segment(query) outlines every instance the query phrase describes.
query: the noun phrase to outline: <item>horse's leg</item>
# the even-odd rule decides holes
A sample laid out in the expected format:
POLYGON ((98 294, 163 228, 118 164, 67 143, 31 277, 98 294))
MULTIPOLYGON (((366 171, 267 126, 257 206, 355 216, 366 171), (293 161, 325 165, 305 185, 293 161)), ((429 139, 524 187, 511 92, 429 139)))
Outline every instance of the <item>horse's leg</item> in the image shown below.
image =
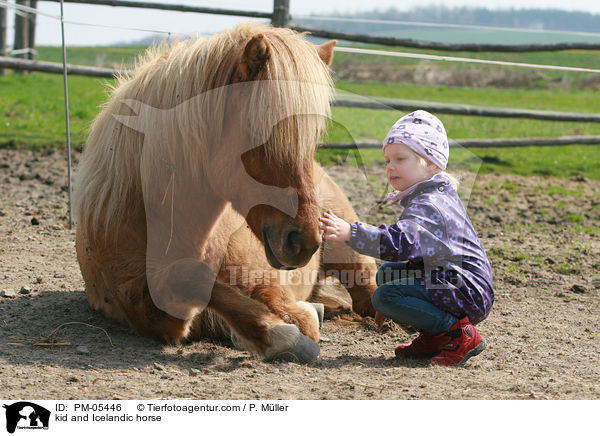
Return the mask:
MULTIPOLYGON (((342 284, 348 291, 351 297, 353 309, 356 313, 365 316, 374 316, 375 311, 371 303, 371 296, 377 286, 375 279, 377 269, 373 259, 356 252, 345 244, 327 242, 322 246, 321 268, 325 275, 338 278, 342 284)), ((325 210, 330 209, 338 216, 348 222, 356 222, 358 218, 349 201, 344 193, 319 165, 315 164, 315 177, 319 182, 321 208, 325 210)))
MULTIPOLYGON (((226 321, 238 340, 245 349, 256 352, 267 360, 281 359, 286 360, 291 360, 301 363, 310 363, 318 356, 320 348, 317 342, 304 335, 296 325, 286 323, 279 317, 272 313, 266 305, 243 294, 238 290, 220 283, 216 283, 208 307, 216 312, 226 321)), ((318 341, 318 327, 315 334, 318 341)))
POLYGON ((297 302, 291 293, 276 285, 260 285, 251 290, 250 297, 259 301, 266 305, 270 310, 288 324, 295 324, 303 334, 315 341, 319 341, 319 330, 320 316, 314 306, 303 301, 297 302))
POLYGON ((371 302, 371 296, 377 287, 375 278, 377 270, 375 263, 373 260, 354 251, 349 247, 344 244, 332 244, 326 243, 323 248, 321 268, 326 276, 338 278, 340 282, 348 291, 352 300, 352 309, 361 316, 375 316, 375 311, 371 302))
POLYGON ((90 303, 94 309, 98 310, 104 315, 119 322, 127 324, 138 334, 151 337, 171 343, 178 343, 187 338, 190 326, 189 320, 176 317, 158 308, 153 299, 148 287, 145 274, 134 278, 110 288, 102 285, 106 283, 97 281, 87 285, 86 290, 90 303))
POLYGON ((153 294, 161 299, 157 302, 161 309, 187 320, 190 327, 193 318, 199 315, 201 309, 207 308, 222 317, 246 350, 255 352, 268 360, 275 359, 285 359, 305 363, 313 361, 319 353, 319 346, 317 342, 302 334, 296 325, 286 323, 261 302, 251 298, 240 291, 216 279, 214 273, 202 262, 189 258, 179 260, 159 270, 152 276, 153 294), (205 292, 207 282, 213 284, 210 294, 205 292))
POLYGON ((196 316, 193 320, 188 339, 193 341, 197 341, 205 339, 227 340, 231 339, 231 330, 225 321, 211 309, 206 308, 196 316))

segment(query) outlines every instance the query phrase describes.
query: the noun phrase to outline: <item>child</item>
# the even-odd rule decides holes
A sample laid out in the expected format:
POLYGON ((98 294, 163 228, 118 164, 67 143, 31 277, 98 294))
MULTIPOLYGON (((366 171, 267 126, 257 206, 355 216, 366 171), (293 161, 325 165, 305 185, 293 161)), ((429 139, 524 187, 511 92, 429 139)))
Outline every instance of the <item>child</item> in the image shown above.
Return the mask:
POLYGON ((343 241, 360 253, 390 261, 381 266, 377 275, 378 286, 371 299, 376 312, 376 323, 380 328, 387 317, 399 323, 411 325, 421 333, 409 344, 398 345, 395 356, 431 357, 430 364, 448 366, 462 365, 485 348, 486 342, 474 326, 488 316, 494 300, 492 272, 488 259, 456 190, 457 181, 444 172, 448 161, 449 147, 444 126, 438 118, 423 110, 418 110, 403 117, 391 128, 383 143, 387 178, 395 191, 387 196, 396 202, 400 202, 404 209, 399 221, 390 226, 383 224, 377 227, 360 222, 349 224, 328 210, 320 220, 325 240, 343 241))

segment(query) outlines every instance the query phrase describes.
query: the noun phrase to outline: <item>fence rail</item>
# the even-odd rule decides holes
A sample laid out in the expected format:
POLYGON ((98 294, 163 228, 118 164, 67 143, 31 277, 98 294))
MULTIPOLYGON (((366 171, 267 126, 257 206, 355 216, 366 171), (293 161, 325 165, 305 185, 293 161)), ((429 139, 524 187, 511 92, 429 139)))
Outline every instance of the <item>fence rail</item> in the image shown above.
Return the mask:
MULTIPOLYGON (((0 68, 8 68, 19 71, 34 71, 58 74, 63 74, 63 64, 59 63, 40 61, 34 61, 0 56, 0 68)), ((111 69, 80 65, 73 65, 67 64, 67 73, 73 75, 79 75, 91 77, 113 78, 121 74, 128 74, 128 71, 120 71, 111 69)))
POLYGON ((337 39, 349 41, 390 46, 447 51, 480 52, 531 52, 552 51, 573 50, 577 49, 584 50, 600 50, 600 43, 566 43, 544 44, 519 44, 515 45, 501 44, 464 44, 454 43, 454 44, 389 37, 356 34, 338 31, 325 30, 292 23, 287 27, 300 32, 308 32, 313 36, 332 39, 337 39))
MULTIPOLYGON (((123 7, 147 9, 165 10, 172 11, 187 12, 222 15, 272 19, 274 13, 266 12, 262 12, 238 10, 191 6, 176 4, 146 2, 122 0, 62 0, 66 3, 82 4, 99 5, 117 7, 123 7)), ((60 2, 60 0, 39 0, 49 2, 60 2)))
POLYGON ((508 118, 524 118, 540 120, 557 121, 584 122, 600 122, 600 114, 590 113, 579 113, 503 108, 467 105, 461 105, 421 101, 399 100, 362 101, 343 99, 339 99, 334 101, 333 105, 337 106, 368 109, 391 110, 411 111, 418 108, 438 113, 473 116, 508 118))
MULTIPOLYGON (((459 147, 466 148, 487 148, 510 147, 539 146, 581 145, 596 145, 600 144, 600 136, 590 136, 582 135, 580 136, 544 137, 520 138, 488 139, 467 139, 449 140, 449 144, 451 148, 455 148, 459 147)), ((353 143, 328 143, 320 144, 319 148, 352 149, 358 148, 361 149, 381 149, 383 143, 374 141, 357 141, 353 143)))

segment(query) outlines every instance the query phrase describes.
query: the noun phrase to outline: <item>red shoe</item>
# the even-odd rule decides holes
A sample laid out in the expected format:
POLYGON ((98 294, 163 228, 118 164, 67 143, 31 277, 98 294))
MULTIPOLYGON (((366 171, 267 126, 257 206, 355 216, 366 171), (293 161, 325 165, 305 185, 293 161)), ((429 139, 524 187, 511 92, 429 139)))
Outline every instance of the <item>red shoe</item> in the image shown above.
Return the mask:
POLYGON ((433 335, 426 332, 420 332, 418 336, 410 343, 398 345, 395 350, 396 357, 412 356, 413 357, 428 357, 435 356, 450 339, 445 333, 438 335, 433 335))
POLYGON ((434 357, 430 360, 430 364, 444 366, 462 366, 470 358, 479 354, 487 346, 485 341, 477 330, 470 322, 467 316, 453 325, 449 332, 444 334, 450 339, 447 343, 442 346, 440 354, 434 357))

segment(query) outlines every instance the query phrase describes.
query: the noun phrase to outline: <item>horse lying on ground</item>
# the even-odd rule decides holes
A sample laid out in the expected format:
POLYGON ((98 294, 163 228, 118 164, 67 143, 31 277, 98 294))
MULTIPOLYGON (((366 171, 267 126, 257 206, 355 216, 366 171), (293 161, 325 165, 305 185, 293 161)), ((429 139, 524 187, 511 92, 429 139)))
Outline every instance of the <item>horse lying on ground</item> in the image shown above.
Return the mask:
POLYGON ((329 69, 335 40, 315 47, 296 32, 249 23, 219 33, 208 39, 175 43, 171 46, 151 49, 129 78, 121 78, 108 104, 94 121, 76 176, 74 206, 77 222, 76 249, 90 304, 108 317, 130 325, 136 332, 174 342, 205 337, 230 336, 238 345, 267 359, 291 359, 307 363, 319 354, 319 323, 315 305, 307 304, 326 277, 338 277, 351 296, 353 310, 362 315, 375 315, 370 299, 375 286, 375 263, 342 244, 322 243, 319 227, 320 208, 327 208, 351 222, 358 218, 343 193, 314 161, 314 152, 328 120, 333 87, 329 69))

